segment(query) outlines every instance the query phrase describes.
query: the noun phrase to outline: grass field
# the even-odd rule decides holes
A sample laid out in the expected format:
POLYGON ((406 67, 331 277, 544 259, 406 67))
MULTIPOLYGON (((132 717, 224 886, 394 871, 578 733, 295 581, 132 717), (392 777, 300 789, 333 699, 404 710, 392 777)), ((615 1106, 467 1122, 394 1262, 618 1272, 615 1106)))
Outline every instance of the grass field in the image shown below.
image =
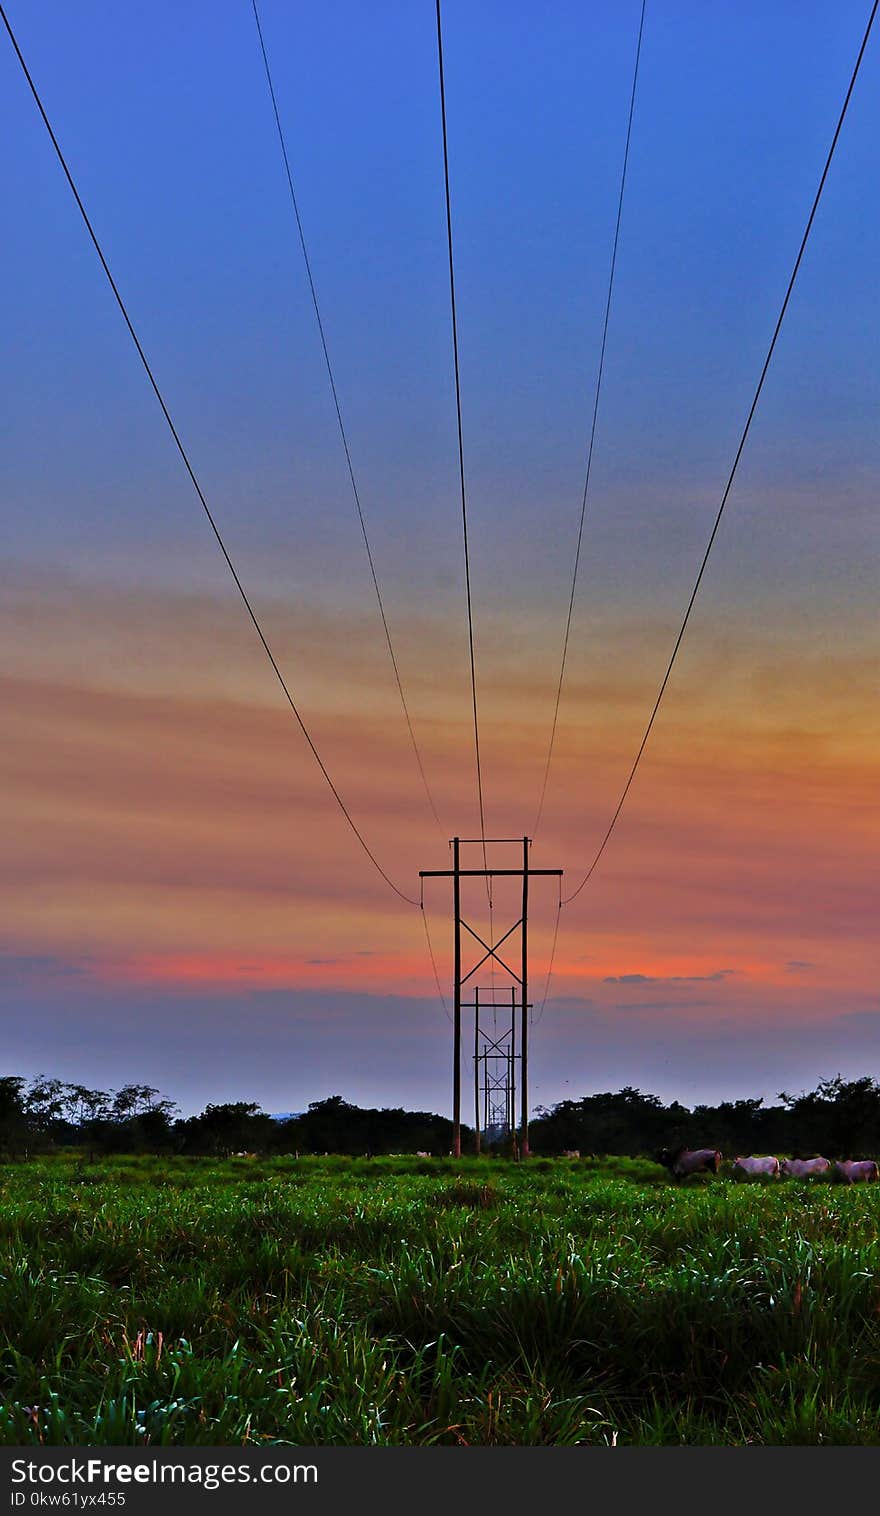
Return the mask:
POLYGON ((114 1160, 88 1166, 67 1155, 0 1167, 0 1441, 7 1444, 265 1444, 880 1443, 880 1186, 737 1185, 723 1178, 677 1189, 648 1161, 533 1161, 527 1165, 453 1160, 114 1160))

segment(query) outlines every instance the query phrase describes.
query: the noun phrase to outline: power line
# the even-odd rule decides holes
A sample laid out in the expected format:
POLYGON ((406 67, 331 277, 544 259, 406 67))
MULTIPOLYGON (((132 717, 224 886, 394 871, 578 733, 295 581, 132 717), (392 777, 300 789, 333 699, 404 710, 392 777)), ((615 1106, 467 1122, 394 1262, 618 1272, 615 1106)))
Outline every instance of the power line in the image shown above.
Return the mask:
POLYGON ((560 882, 560 893, 557 908, 548 971, 541 1003, 537 1016, 533 1017, 532 1026, 537 1026, 542 1020, 549 995, 552 980, 557 947, 560 920, 563 903, 561 892, 561 879, 560 882))
POLYGON ((378 605, 386 642, 413 751, 430 808, 438 827, 442 827, 426 774, 405 695, 401 676, 391 636, 361 502, 321 314, 281 120, 256 0, 251 1, 292 205, 294 213, 338 425, 356 509, 378 605))
POLYGON ((600 398, 602 386, 608 332, 633 122, 646 6, 646 0, 642 0, 619 193, 595 389, 586 464, 585 476, 571 585, 552 723, 537 814, 533 829, 534 836, 541 820, 548 782, 557 727, 575 600, 600 398))
POLYGON ((463 535, 474 738, 480 823, 484 868, 488 867, 486 855, 484 807, 479 732, 468 536, 467 509, 463 440, 459 358, 457 324, 448 147, 440 0, 436 0, 436 14, 446 213, 456 405, 460 487, 463 535))
POLYGON ((605 850, 627 797, 644 752, 665 692, 702 580, 752 423, 826 181, 880 1, 874 1, 809 215, 782 304, 712 529, 675 643, 648 722, 626 782, 601 843, 581 883, 565 900, 565 905, 577 896, 592 876, 605 850))
POLYGON ((224 542, 141 344, 106 259, 4 9, 0 2, 0 14, 29 87, 115 299, 181 458, 255 630, 291 710, 328 786, 359 844, 381 877, 400 898, 415 906, 419 903, 399 888, 381 866, 352 817, 332 779, 299 712, 224 542))
POLYGON ((424 905, 424 897, 422 888, 422 897, 420 902, 424 931, 436 986, 442 1007, 447 1020, 451 1025, 453 1021, 442 988, 435 955, 429 929, 427 915, 424 905))

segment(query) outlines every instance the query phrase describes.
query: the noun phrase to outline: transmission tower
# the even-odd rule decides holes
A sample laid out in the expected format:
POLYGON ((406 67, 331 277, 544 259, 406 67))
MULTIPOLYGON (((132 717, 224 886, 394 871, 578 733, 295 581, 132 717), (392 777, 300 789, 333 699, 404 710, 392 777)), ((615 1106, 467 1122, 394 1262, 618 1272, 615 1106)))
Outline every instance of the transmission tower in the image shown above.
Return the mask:
MULTIPOLYGON (((461 1073, 463 988, 489 960, 512 980, 512 1018, 515 1029, 516 1011, 520 1011, 520 1042, 518 1055, 513 1048, 507 1052, 510 1060, 514 1055, 519 1064, 520 1119, 518 1136, 520 1157, 529 1156, 528 1125, 528 1020, 530 1005, 528 999, 528 933, 529 879, 537 877, 562 877, 562 869, 532 869, 529 863, 530 838, 452 838, 453 866, 451 870, 421 870, 419 878, 451 878, 453 882, 453 942, 454 964, 453 1007, 453 1155, 461 1155, 461 1073), (494 944, 489 945, 461 914, 461 883, 463 879, 477 878, 488 880, 501 877, 514 877, 522 880, 521 915, 494 944), (519 868, 461 867, 461 847, 472 844, 487 845, 516 845, 522 848, 522 864, 519 868), (462 933, 463 929, 483 950, 483 954, 466 972, 462 972, 462 933), (520 956, 519 971, 510 966, 499 953, 499 949, 518 931, 520 935, 520 956)), ((514 1064, 511 1060, 508 1083, 512 1085, 514 1064)), ((511 1105, 510 1119, 513 1126, 514 1113, 511 1105)), ((500 1091, 493 1090, 493 1095, 500 1096, 500 1091)))

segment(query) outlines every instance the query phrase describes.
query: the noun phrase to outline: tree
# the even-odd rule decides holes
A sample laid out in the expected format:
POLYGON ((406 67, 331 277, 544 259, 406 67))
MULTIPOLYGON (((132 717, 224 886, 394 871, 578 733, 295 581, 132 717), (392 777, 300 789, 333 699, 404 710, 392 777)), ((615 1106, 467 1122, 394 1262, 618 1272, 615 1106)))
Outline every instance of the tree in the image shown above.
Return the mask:
POLYGON ((0 1149, 13 1158, 28 1149, 29 1125, 24 1099, 25 1079, 19 1076, 0 1077, 0 1149))
POLYGON ((32 1122, 39 1130, 49 1131, 53 1123, 62 1117, 65 1102, 64 1097, 65 1086, 60 1079, 37 1075, 29 1084, 24 1099, 25 1107, 32 1122))
POLYGON ((122 1122, 136 1116, 140 1116, 150 1111, 162 1109, 169 1113, 176 1108, 172 1102, 159 1099, 159 1090, 153 1087, 133 1083, 124 1086, 115 1092, 111 1108, 112 1119, 122 1122))
POLYGON ((257 1102, 241 1102, 209 1104, 201 1115, 181 1124, 184 1147, 187 1151, 230 1154, 241 1151, 264 1151, 271 1143, 275 1125, 271 1117, 264 1113, 257 1102))
POLYGON ((107 1118, 96 1122, 93 1129, 94 1136, 106 1150, 119 1152, 126 1151, 166 1151, 173 1146, 172 1117, 178 1108, 174 1102, 160 1097, 158 1089, 150 1086, 131 1083, 112 1093, 107 1118))
POLYGON ((95 1148, 106 1145, 105 1134, 109 1125, 110 1097, 107 1092, 76 1084, 66 1084, 64 1097, 65 1113, 75 1135, 75 1141, 87 1143, 90 1158, 94 1156, 95 1148))
POLYGON ((67 1084, 65 1088, 64 1107, 67 1118, 75 1128, 81 1130, 88 1124, 108 1117, 110 1106, 110 1098, 107 1092, 75 1084, 67 1084))

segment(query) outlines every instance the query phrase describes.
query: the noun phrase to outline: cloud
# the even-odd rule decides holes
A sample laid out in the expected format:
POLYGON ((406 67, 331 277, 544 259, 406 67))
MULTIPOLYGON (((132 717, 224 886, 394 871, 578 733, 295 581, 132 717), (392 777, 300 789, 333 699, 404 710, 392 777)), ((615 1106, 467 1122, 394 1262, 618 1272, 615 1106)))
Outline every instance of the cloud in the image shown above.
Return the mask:
POLYGON ((785 967, 787 973, 797 973, 810 971, 816 967, 814 963, 804 960, 789 960, 785 967))
POLYGON ((49 954, 19 954, 0 951, 0 982, 10 984, 80 976, 87 966, 86 961, 69 959, 49 954))
POLYGON ((845 1013, 835 1019, 835 1025, 853 1026, 857 1029, 861 1028, 867 1031, 875 1031, 880 1032, 880 1009, 868 1009, 845 1013))
POLYGON ((631 985, 651 984, 656 985, 722 982, 736 973, 733 969, 726 968, 702 975, 681 975, 657 976, 633 973, 606 976, 602 982, 610 984, 631 985))
POLYGON ((588 1013, 591 1021, 599 1021, 603 1015, 603 1010, 593 999, 577 996, 553 995, 548 999, 546 1008, 548 1019, 551 1012, 573 1013, 580 1016, 588 1013))
POLYGON ((689 999, 685 1002, 679 1001, 615 1002, 615 1008, 628 1013, 645 1011, 652 1012, 656 1011, 677 1012, 702 1008, 714 1008, 713 1002, 705 1000, 693 1000, 689 999))

